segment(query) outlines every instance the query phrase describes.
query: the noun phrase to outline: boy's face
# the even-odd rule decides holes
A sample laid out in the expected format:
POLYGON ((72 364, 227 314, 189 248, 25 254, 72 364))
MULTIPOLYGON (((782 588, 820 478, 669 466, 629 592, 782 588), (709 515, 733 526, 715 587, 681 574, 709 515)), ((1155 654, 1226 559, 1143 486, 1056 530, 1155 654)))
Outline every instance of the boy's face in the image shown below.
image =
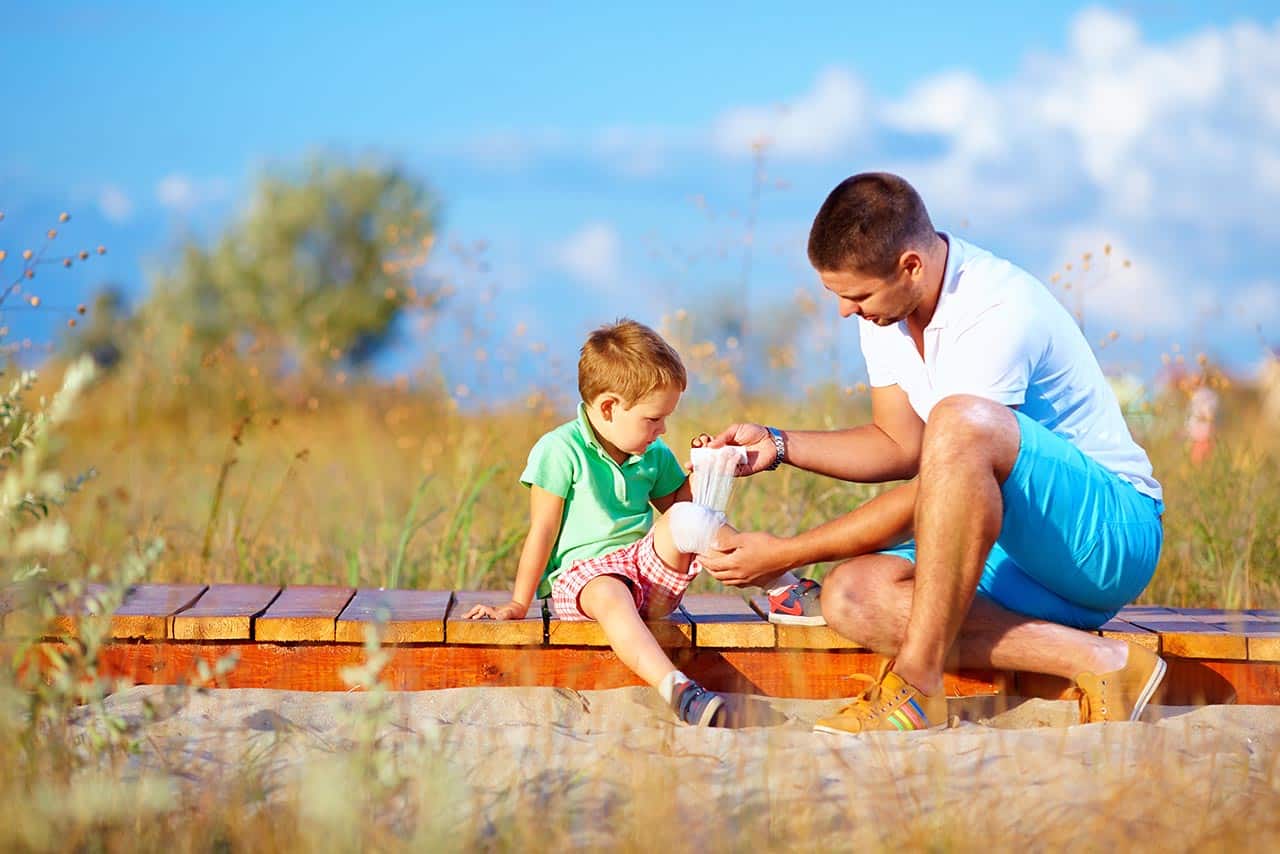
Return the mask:
POLYGON ((601 394, 591 406, 600 417, 591 419, 594 428, 605 443, 628 455, 640 455, 658 438, 666 432, 666 420, 677 406, 682 392, 678 387, 667 387, 653 392, 635 401, 629 406, 617 395, 609 393, 601 394))

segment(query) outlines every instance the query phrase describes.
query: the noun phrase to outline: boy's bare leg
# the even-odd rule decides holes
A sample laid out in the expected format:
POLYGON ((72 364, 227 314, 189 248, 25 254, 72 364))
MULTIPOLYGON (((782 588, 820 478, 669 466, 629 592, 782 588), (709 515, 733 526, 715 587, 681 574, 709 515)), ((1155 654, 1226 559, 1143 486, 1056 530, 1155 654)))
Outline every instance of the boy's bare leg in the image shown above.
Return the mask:
MULTIPOLYGON (((683 553, 676 547, 670 530, 669 517, 664 514, 658 518, 654 525, 654 544, 655 550, 660 559, 670 568, 678 571, 687 572, 692 559, 692 555, 683 553)), ((730 528, 726 524, 725 528, 730 528)))
POLYGON ((584 586, 579 596, 579 604, 583 613, 597 621, 605 633, 613 650, 622 662, 648 684, 656 688, 666 676, 676 669, 638 613, 633 595, 628 583, 618 576, 605 575, 593 579, 584 586))
MULTIPOLYGON (((693 556, 681 552, 676 546, 672 538, 667 515, 662 515, 654 525, 654 535, 655 551, 667 566, 677 570, 687 572, 693 556)), ((787 571, 762 587, 768 591, 798 583, 799 579, 792 571, 787 571)), ((724 524, 720 530, 730 532, 736 532, 732 525, 724 524)))

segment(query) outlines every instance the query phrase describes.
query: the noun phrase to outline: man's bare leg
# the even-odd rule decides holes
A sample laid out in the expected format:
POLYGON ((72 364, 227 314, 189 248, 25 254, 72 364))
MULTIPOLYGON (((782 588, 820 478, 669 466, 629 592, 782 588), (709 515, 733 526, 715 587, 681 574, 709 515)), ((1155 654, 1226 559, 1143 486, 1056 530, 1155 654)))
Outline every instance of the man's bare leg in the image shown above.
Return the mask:
MULTIPOLYGON (((1107 672, 1123 667, 1127 653, 1124 641, 1106 638, 1058 624, 1034 619, 1011 612, 982 597, 975 597, 957 636, 956 660, 959 666, 1035 672, 1071 678, 1082 671, 1107 672)), ((915 568, 909 561, 895 556, 872 554, 853 559, 833 569, 824 580, 822 599, 823 612, 830 626, 840 634, 887 656, 899 656, 912 612, 915 568)), ((907 679, 895 661, 895 670, 907 679)))
MULTIPOLYGON (((957 394, 938 403, 931 412, 924 438, 915 511, 917 558, 909 599, 909 616, 902 632, 893 670, 924 694, 935 695, 942 690, 942 673, 949 652, 969 614, 988 553, 999 535, 1003 506, 1000 487, 1016 463, 1021 437, 1016 418, 1008 408, 978 397, 957 394)), ((1091 635, 1058 626, 1078 639, 1065 641, 1078 646, 1091 635)), ((988 613, 998 628, 1011 629, 1006 619, 988 613)), ((1016 661, 1004 666, 1049 672, 1016 661)), ((1077 656, 1069 675, 1078 672, 1086 662, 1077 656)))

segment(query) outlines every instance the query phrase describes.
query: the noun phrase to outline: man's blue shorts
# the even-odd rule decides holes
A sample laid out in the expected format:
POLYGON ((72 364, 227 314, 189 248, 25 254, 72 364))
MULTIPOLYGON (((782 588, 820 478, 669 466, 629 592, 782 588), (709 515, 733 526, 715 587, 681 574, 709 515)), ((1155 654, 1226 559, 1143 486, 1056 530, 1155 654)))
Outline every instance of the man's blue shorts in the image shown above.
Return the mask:
MULTIPOLYGON (((1162 544, 1162 502, 1146 495, 1037 422, 1016 411, 1021 436, 1018 456, 1013 470, 1001 488, 1004 505, 1001 532, 988 557, 977 591, 1008 610, 1036 618, 1085 629, 1102 625, 1146 587, 1154 572, 1162 544)), ((916 562, 916 544, 912 541, 881 552, 916 562)))

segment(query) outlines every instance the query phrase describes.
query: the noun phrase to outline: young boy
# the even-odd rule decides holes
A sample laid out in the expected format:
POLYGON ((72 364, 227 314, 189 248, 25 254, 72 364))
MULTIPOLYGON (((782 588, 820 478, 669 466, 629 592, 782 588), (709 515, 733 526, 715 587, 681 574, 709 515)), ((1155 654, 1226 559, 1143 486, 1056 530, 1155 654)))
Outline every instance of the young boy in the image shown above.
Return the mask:
MULTIPOLYGON (((579 417, 542 436, 531 451, 521 482, 531 487, 531 522, 518 565, 512 601, 499 607, 475 606, 466 618, 518 619, 525 616, 535 596, 551 595, 558 618, 598 620, 617 656, 638 676, 657 689, 683 722, 701 726, 721 724, 723 699, 678 671, 643 622, 661 618, 676 609, 698 567, 691 553, 699 542, 713 541, 723 519, 691 502, 691 491, 683 466, 660 437, 688 382, 678 354, 657 333, 642 324, 626 319, 593 331, 582 348, 579 363, 579 417), (665 514, 654 524, 652 507, 665 514)), ((798 580, 788 573, 776 583, 794 585, 798 580)))

